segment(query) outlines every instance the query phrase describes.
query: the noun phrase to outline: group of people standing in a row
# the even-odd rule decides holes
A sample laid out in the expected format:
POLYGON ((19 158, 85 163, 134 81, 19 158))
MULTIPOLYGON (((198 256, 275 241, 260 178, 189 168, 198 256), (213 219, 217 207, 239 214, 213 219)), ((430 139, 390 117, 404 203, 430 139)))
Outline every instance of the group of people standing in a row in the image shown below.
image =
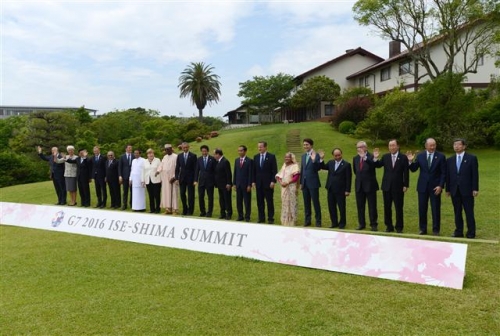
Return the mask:
POLYGON ((417 183, 420 235, 427 234, 427 213, 430 200, 432 219, 432 232, 435 236, 440 234, 441 194, 445 188, 453 203, 455 218, 454 237, 464 237, 464 224, 461 211, 465 212, 467 225, 466 238, 474 238, 476 233, 474 213, 474 201, 479 189, 478 162, 475 156, 465 152, 466 144, 462 138, 453 142, 454 155, 448 159, 441 153, 436 151, 436 141, 430 137, 425 143, 425 151, 417 155, 410 152, 401 154, 396 140, 391 140, 388 145, 389 153, 381 156, 377 148, 370 154, 364 140, 357 143, 357 154, 353 159, 352 165, 343 158, 341 148, 332 149, 332 160, 325 162, 323 151, 316 152, 313 147, 314 141, 306 137, 303 141, 304 152, 299 166, 293 153, 286 153, 282 167, 278 172, 276 156, 268 152, 266 142, 262 141, 257 144, 258 153, 252 158, 247 156, 247 147, 240 144, 233 168, 220 149, 215 149, 211 156, 208 146, 202 144, 200 157, 189 151, 189 144, 184 142, 180 146, 182 153, 176 154, 170 144, 165 145, 165 154, 162 160, 155 157, 152 149, 147 149, 147 159, 142 158, 140 149, 132 152, 132 146, 128 145, 124 154, 117 159, 111 150, 106 157, 100 154, 99 146, 94 147, 92 159, 87 157, 87 151, 83 148, 76 157, 73 146, 67 146, 68 155, 61 155, 56 147, 52 148, 52 155, 44 156, 38 146, 39 156, 50 163, 52 177, 60 206, 66 203, 66 191, 70 192, 71 205, 76 205, 76 184, 80 192, 82 206, 90 206, 89 182, 94 179, 98 202, 96 207, 105 208, 107 199, 106 184, 111 197, 111 208, 125 210, 129 201, 134 211, 146 211, 145 188, 148 192, 151 213, 159 213, 163 207, 166 214, 179 214, 178 196, 182 202, 182 216, 194 215, 195 186, 198 190, 199 216, 212 218, 214 201, 214 189, 218 190, 220 210, 219 219, 231 219, 233 214, 231 190, 236 190, 237 221, 251 221, 251 192, 255 189, 258 209, 258 223, 274 224, 274 191, 276 183, 281 185, 281 224, 293 227, 297 223, 298 191, 302 191, 304 206, 304 226, 311 226, 313 207, 315 226, 322 227, 322 219, 319 192, 321 185, 318 171, 328 170, 326 185, 331 228, 346 228, 346 197, 350 195, 353 173, 358 216, 358 231, 366 228, 365 207, 368 202, 369 223, 372 231, 378 231, 377 192, 380 188, 376 178, 376 168, 384 168, 381 188, 383 193, 385 231, 402 233, 404 226, 403 210, 405 194, 409 187, 409 172, 421 171, 417 183), (392 205, 395 209, 395 223, 392 214, 392 205), (120 198, 120 184, 124 192, 120 198))

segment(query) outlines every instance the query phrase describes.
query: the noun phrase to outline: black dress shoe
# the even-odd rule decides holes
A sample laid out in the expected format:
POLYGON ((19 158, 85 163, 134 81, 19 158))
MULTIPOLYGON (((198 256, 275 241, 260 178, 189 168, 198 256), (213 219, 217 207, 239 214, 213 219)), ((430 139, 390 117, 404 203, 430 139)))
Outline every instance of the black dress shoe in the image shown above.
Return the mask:
POLYGON ((239 217, 238 216, 237 221, 242 221, 245 219, 243 217, 239 217))
POLYGON ((274 220, 270 220, 269 219, 268 224, 274 224, 274 220))
POLYGON ((401 229, 397 229, 396 232, 399 233, 403 233, 403 230, 401 229))
POLYGON ((105 205, 100 205, 99 208, 101 209, 105 208, 105 205))
POLYGON ((231 220, 232 215, 231 217, 231 215, 227 215, 225 219, 227 220, 231 220))
MULTIPOLYGON (((265 223, 265 221, 263 220, 258 220, 258 223, 265 223)), ((307 226, 307 225, 306 224, 306 226, 307 226)))
POLYGON ((433 234, 435 236, 439 236, 440 234, 440 232, 438 231, 433 231, 432 235, 433 234))
POLYGON ((155 213, 158 214, 160 213, 161 209, 159 208, 155 210, 155 213))
POLYGON ((427 235, 427 232, 422 230, 420 232, 419 230, 419 235, 427 235))
POLYGON ((207 213, 206 216, 208 218, 212 217, 212 213, 207 213))
POLYGON ((245 219, 246 222, 250 222, 250 219, 245 219))
POLYGON ((312 226, 311 225, 311 223, 307 223, 303 226, 306 227, 312 226))
POLYGON ((335 225, 331 225, 330 228, 337 228, 340 226, 337 224, 333 224, 335 225))
POLYGON ((451 237, 460 238, 464 238, 464 236, 465 235, 461 234, 454 232, 451 237))
POLYGON ((203 212, 198 215, 201 217, 206 217, 206 213, 204 212, 203 212))
POLYGON ((226 218, 226 217, 222 215, 217 218, 222 219, 226 218))
POLYGON ((466 235, 466 238, 470 239, 474 239, 475 237, 475 235, 466 235))
POLYGON ((358 230, 364 230, 365 228, 365 226, 359 226, 355 229, 358 230))
POLYGON ((345 226, 340 226, 337 228, 341 229, 345 229, 345 226))
POLYGON ((125 210, 128 208, 125 206, 123 206, 122 205, 121 210, 125 210))
POLYGON ((394 232, 394 229, 388 228, 384 231, 388 233, 394 232))

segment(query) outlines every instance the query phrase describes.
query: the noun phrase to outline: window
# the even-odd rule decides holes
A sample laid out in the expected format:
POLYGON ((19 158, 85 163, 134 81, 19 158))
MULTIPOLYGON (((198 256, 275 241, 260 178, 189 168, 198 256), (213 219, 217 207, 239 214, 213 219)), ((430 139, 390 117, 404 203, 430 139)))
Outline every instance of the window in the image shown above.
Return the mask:
POLYGON ((484 55, 480 55, 478 58, 477 65, 479 66, 483 66, 484 64, 484 55))
POLYGON ((411 61, 407 61, 399 64, 399 75, 401 75, 408 74, 412 72, 412 66, 411 61))
POLYGON ((333 116, 335 109, 334 105, 330 104, 326 105, 325 106, 325 116, 333 116))
POLYGON ((381 81, 385 81, 390 79, 391 77, 391 69, 392 68, 388 67, 381 70, 380 79, 381 81))
POLYGON ((360 77, 358 80, 358 86, 360 87, 364 87, 365 85, 365 81, 364 77, 360 77))

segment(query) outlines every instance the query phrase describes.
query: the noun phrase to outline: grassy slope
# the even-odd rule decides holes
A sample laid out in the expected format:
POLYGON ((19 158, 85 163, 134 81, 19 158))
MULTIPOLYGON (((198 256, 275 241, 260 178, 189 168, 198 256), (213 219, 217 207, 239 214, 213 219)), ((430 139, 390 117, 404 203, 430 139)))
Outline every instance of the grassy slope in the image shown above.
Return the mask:
MULTIPOLYGON (((500 266, 498 244, 470 241, 464 290, 459 291, 280 265, 235 258, 66 234, 1 226, 0 233, 1 271, 0 334, 210 334, 309 334, 313 335, 368 334, 495 334, 500 325, 498 279, 500 266)), ((331 148, 338 146, 344 149, 344 157, 350 161, 354 153, 354 139, 335 133, 326 124, 304 123, 300 124, 266 126, 225 132, 220 137, 206 142, 212 148, 219 146, 234 160, 238 144, 247 144, 250 154, 256 153, 256 142, 262 139, 268 141, 270 151, 277 154, 281 165, 286 149, 284 145, 287 129, 301 128, 301 137, 311 137, 318 143, 315 147, 330 152, 331 148)), ((498 240, 499 156, 495 150, 478 151, 481 173, 481 193, 476 205, 479 238, 498 240)), ((53 191, 50 181, 36 184, 0 189, 0 200, 33 203, 52 203, 53 191)), ((415 185, 417 174, 412 174, 412 190, 407 194, 405 207, 406 233, 418 231, 415 185)), ((453 221, 450 200, 445 198, 443 202, 443 234, 452 234, 453 221)), ((355 202, 352 196, 348 203, 348 227, 355 228, 355 202)), ((327 217, 326 194, 322 193, 324 225, 327 217)), ((383 210, 380 196, 379 213, 383 210)))

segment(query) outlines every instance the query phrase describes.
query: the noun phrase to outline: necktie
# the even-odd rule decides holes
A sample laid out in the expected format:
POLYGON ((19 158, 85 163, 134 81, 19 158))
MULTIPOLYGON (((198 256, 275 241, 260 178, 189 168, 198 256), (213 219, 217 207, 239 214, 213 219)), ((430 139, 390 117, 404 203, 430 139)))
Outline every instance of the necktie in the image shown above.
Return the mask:
POLYGON ((336 161, 335 164, 335 172, 338 168, 340 163, 336 161))
POLYGON ((208 158, 204 157, 204 168, 206 168, 207 164, 207 159, 208 158))
POLYGON ((187 161, 187 157, 188 157, 187 153, 184 154, 184 158, 185 164, 187 161))
POLYGON ((130 154, 127 154, 127 158, 129 166, 131 165, 131 158, 130 154))
POLYGON ((310 159, 310 155, 308 152, 306 155, 306 165, 307 165, 310 159))
POLYGON ((394 168, 396 160, 396 155, 392 155, 392 167, 394 168))
POLYGON ((260 165, 262 167, 263 167, 264 159, 264 154, 261 154, 260 165))
POLYGON ((430 168, 432 163, 432 155, 430 154, 429 153, 427 161, 428 165, 428 168, 430 168))
POLYGON ((243 159, 242 157, 240 160, 240 168, 242 168, 244 160, 243 159))
POLYGON ((364 162, 363 158, 360 157, 360 162, 359 166, 360 172, 363 168, 363 160, 364 162))
POLYGON ((461 171, 460 170, 461 162, 461 155, 457 156, 457 164, 456 162, 457 168, 457 172, 461 171))
POLYGON ((113 161, 108 161, 108 167, 110 167, 112 162, 113 161))

